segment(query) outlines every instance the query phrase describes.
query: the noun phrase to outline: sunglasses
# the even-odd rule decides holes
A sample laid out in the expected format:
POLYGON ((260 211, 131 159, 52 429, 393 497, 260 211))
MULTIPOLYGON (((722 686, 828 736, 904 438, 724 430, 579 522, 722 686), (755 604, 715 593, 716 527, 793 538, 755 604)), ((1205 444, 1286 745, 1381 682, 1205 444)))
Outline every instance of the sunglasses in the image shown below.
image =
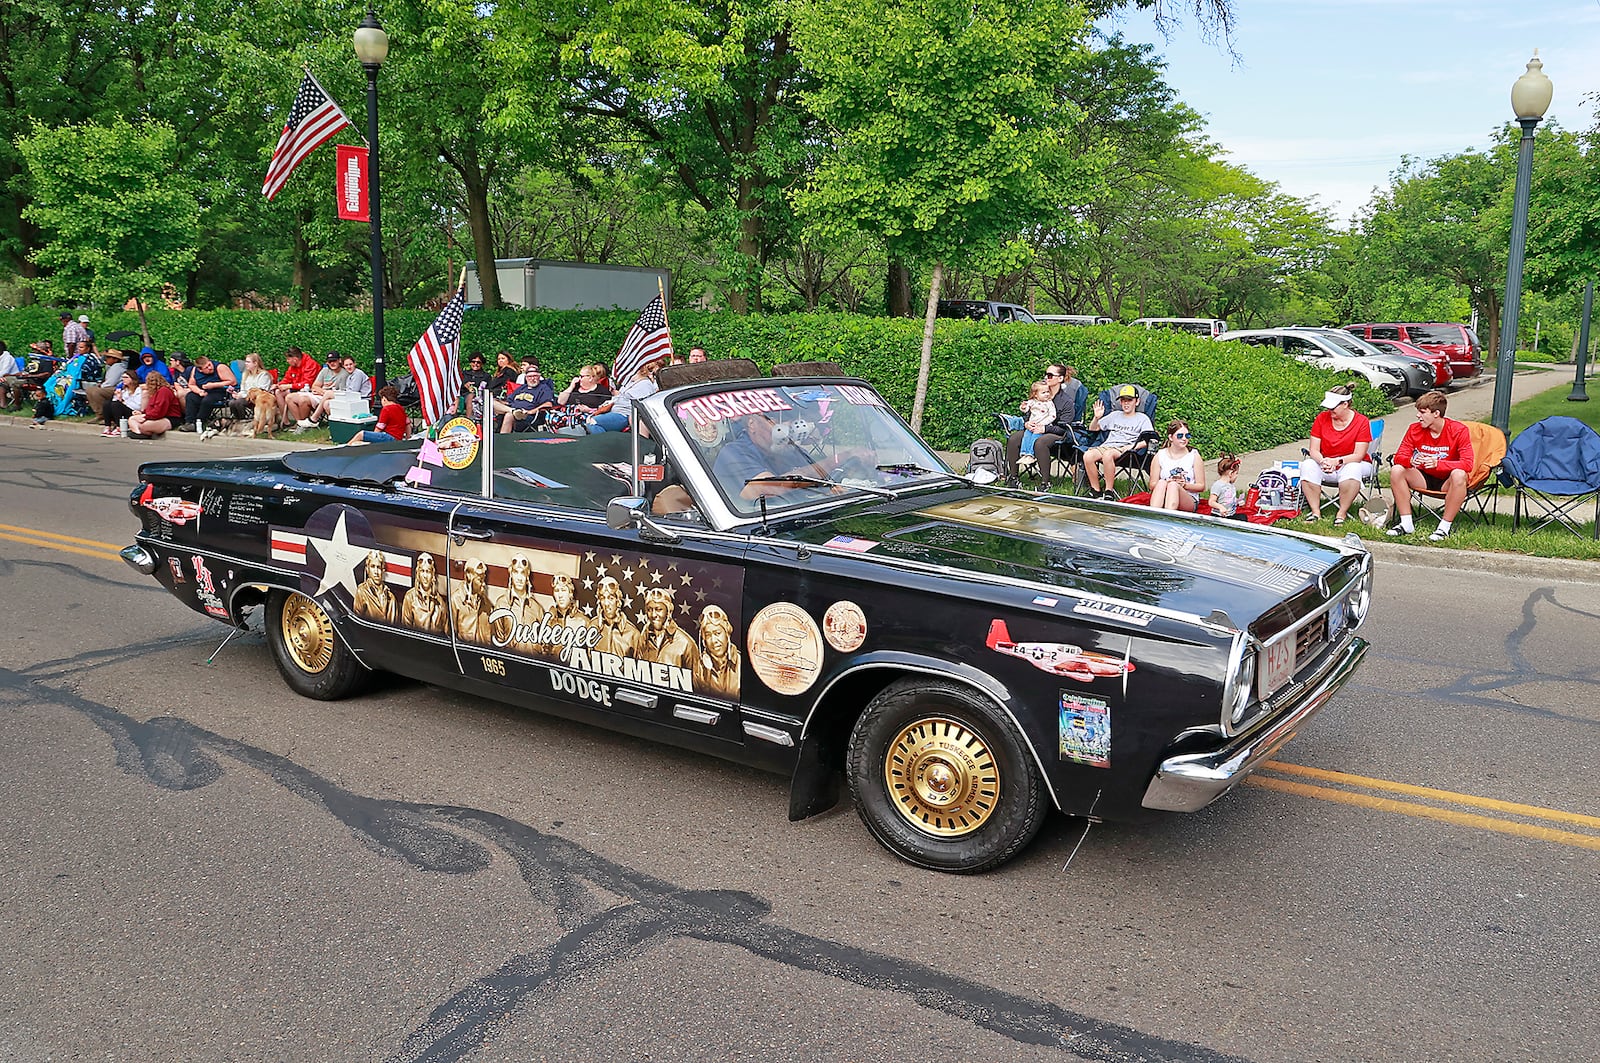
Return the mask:
POLYGON ((1042 375, 1046 378, 1057 378, 1062 376, 1062 374, 1047 371, 1042 375))
POLYGON ((1190 432, 1176 432, 1173 437, 1176 439, 1187 439, 1191 437, 1190 432))

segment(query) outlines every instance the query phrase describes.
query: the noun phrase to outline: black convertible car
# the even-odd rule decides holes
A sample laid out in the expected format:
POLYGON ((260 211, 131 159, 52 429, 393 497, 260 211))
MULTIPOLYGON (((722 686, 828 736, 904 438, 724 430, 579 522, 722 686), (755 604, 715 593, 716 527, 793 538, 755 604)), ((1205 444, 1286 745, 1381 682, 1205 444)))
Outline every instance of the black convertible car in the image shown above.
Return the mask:
POLYGON ((434 439, 203 463, 147 463, 130 502, 143 527, 123 556, 191 607, 238 627, 261 605, 273 656, 289 687, 310 698, 342 698, 380 669, 779 771, 791 776, 791 819, 835 805, 842 775, 869 830, 898 857, 927 868, 972 873, 1006 861, 1034 837, 1049 809, 1096 820, 1205 807, 1276 750, 1347 680, 1367 649, 1356 633, 1370 602, 1372 563, 1366 551, 1245 524, 981 486, 950 471, 870 386, 825 363, 778 367, 769 378, 748 361, 724 361, 664 369, 633 433, 493 436, 467 416, 442 424, 434 439))

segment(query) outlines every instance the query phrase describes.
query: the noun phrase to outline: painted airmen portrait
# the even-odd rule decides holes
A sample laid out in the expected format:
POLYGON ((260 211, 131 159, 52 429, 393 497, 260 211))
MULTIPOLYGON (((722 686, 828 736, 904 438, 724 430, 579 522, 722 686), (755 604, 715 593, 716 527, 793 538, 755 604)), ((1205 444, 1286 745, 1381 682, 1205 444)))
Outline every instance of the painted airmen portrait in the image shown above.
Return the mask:
POLYGON ((466 560, 463 567, 463 577, 459 586, 451 594, 451 605, 456 635, 459 640, 484 645, 490 645, 492 635, 490 617, 493 607, 489 598, 487 583, 488 571, 486 563, 482 559, 473 557, 466 560))
POLYGON ((673 620, 674 599, 672 590, 662 587, 652 587, 646 591, 644 601, 645 627, 639 631, 634 644, 632 655, 641 660, 686 668, 692 668, 698 653, 692 640, 673 620))
POLYGON ((600 632, 593 648, 598 652, 626 656, 631 656, 640 630, 621 612, 623 595, 619 581, 615 577, 607 576, 600 580, 596 594, 598 613, 594 626, 600 632))
POLYGON ((382 551, 374 549, 368 552, 364 564, 364 581, 357 587, 354 597, 354 608, 357 614, 375 620, 392 624, 397 620, 398 608, 395 597, 386 584, 386 561, 382 551))
POLYGON ((444 634, 446 630, 446 604, 438 579, 436 564, 432 554, 423 551, 417 557, 413 567, 413 585, 403 598, 399 620, 403 626, 435 634, 444 634))
POLYGON ((693 684, 696 692, 737 701, 739 694, 740 655, 732 622, 723 608, 713 605, 703 608, 698 625, 699 649, 693 668, 693 684))
POLYGON ((519 555, 512 558, 507 568, 507 587, 499 598, 493 621, 495 644, 520 652, 533 652, 539 645, 537 638, 540 622, 545 617, 545 610, 535 596, 532 575, 532 564, 526 555, 519 555))

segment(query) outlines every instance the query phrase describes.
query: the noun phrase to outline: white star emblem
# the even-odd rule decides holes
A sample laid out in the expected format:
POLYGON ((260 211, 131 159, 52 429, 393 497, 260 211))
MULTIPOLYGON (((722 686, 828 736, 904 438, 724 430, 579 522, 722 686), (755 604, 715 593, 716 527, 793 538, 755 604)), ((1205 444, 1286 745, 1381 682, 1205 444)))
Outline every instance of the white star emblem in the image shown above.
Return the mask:
POLYGON ((350 544, 345 527, 346 514, 341 511, 330 539, 324 540, 308 536, 307 543, 314 547, 324 560, 326 567, 315 596, 321 596, 335 585, 342 586, 353 596, 357 587, 355 576, 356 567, 364 565, 368 549, 350 544))

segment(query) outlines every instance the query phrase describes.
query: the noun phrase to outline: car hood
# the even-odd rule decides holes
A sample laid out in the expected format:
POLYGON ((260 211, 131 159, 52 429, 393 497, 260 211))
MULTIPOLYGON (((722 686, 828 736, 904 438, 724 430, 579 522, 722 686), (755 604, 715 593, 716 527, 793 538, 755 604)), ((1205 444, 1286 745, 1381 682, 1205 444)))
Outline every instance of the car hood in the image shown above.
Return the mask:
POLYGON ((1337 546, 1240 522, 1162 514, 1143 507, 1075 500, 1039 499, 1022 494, 937 495, 911 509, 907 499, 893 506, 871 508, 805 530, 799 537, 815 545, 1001 579, 1018 580, 1206 617, 1221 606, 1236 625, 1248 625, 1271 607, 1311 587, 1345 556, 1337 546))

